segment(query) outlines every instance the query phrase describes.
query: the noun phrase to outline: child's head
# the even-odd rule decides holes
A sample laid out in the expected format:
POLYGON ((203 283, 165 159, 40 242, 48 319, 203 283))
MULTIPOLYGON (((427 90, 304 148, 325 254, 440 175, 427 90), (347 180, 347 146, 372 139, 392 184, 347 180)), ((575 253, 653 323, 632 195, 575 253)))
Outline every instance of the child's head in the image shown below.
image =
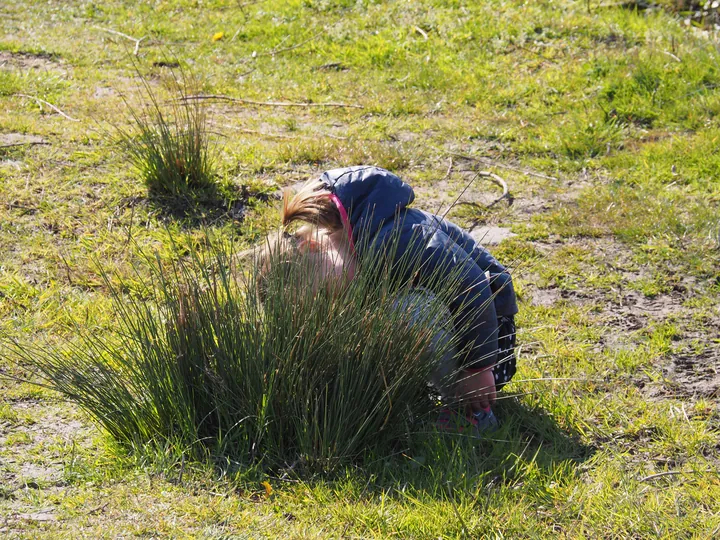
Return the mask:
POLYGON ((331 194, 326 185, 318 179, 313 179, 304 184, 300 190, 293 195, 289 189, 284 190, 284 201, 282 219, 283 226, 287 226, 297 221, 312 225, 320 229, 324 229, 332 233, 342 229, 343 225, 340 214, 336 205, 331 198, 331 194))
POLYGON ((271 274, 289 276, 294 264, 307 264, 307 270, 312 278, 312 287, 315 292, 322 286, 336 288, 344 285, 353 272, 331 241, 329 235, 343 229, 341 216, 329 190, 322 182, 316 179, 308 181, 295 195, 289 190, 285 190, 282 219, 283 228, 299 221, 306 224, 292 234, 286 232, 268 237, 261 256, 258 277, 258 287, 262 298, 267 292, 268 280, 271 274))
POLYGON ((269 285, 269 281, 274 276, 289 282, 292 271, 298 272, 297 265, 301 266, 300 272, 306 272, 308 276, 307 283, 315 293, 322 287, 337 289, 342 287, 349 277, 345 262, 338 252, 330 243, 326 234, 322 231, 306 225, 294 234, 284 233, 269 236, 266 240, 266 244, 260 256, 257 278, 257 285, 261 300, 265 300, 269 285))

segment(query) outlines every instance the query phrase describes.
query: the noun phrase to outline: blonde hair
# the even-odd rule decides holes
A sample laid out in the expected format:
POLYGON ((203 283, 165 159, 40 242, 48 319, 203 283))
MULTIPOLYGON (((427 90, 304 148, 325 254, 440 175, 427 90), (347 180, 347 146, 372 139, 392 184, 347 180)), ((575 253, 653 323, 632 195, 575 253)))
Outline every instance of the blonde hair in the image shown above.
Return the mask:
POLYGON ((312 179, 304 184, 300 190, 294 195, 290 189, 284 189, 284 200, 282 218, 282 225, 286 227, 294 222, 299 221, 335 232, 343 227, 339 211, 330 197, 331 193, 320 179, 312 179))
POLYGON ((287 274, 290 270, 293 258, 302 245, 316 238, 320 233, 320 228, 332 233, 343 228, 339 211, 330 197, 331 193, 320 179, 311 179, 303 185, 297 193, 288 188, 283 191, 282 230, 267 237, 264 245, 259 254, 259 262, 256 283, 261 301, 264 301, 268 289, 271 264, 278 265, 280 274, 287 274), (293 233, 287 232, 286 228, 296 222, 305 222, 302 226, 293 233))
POLYGON ((284 230, 267 236, 264 245, 257 255, 257 270, 255 276, 255 283, 261 302, 265 301, 270 284, 271 275, 288 277, 292 271, 293 266, 299 262, 297 258, 303 245, 317 239, 321 233, 316 228, 309 225, 304 225, 292 234, 284 230))

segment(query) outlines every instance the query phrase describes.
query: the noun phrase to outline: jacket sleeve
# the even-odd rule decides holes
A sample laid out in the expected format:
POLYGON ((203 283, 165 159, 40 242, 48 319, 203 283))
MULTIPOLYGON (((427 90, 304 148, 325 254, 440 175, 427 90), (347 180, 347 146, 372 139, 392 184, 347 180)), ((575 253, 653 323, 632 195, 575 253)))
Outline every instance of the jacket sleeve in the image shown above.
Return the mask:
POLYGON ((494 365, 497 359, 498 337, 498 321, 491 288, 485 273, 475 262, 472 257, 446 234, 439 229, 434 231, 430 239, 425 245, 422 252, 419 278, 432 290, 432 283, 447 275, 457 283, 457 292, 453 291, 449 306, 459 338, 458 348, 465 354, 461 361, 464 368, 480 368, 494 365))
POLYGON ((489 273, 491 290, 495 296, 494 301, 498 316, 509 316, 514 315, 518 312, 517 301, 510 272, 501 264, 482 246, 477 242, 465 231, 456 225, 446 220, 442 220, 441 229, 465 250, 482 270, 489 273))

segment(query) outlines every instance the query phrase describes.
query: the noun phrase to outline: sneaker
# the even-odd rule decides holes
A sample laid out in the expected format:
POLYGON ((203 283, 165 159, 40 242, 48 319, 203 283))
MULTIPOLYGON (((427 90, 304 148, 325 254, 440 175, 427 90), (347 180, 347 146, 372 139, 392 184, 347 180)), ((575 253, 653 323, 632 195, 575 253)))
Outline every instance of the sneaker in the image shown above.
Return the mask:
POLYGON ((479 432, 489 432, 497 430, 499 426, 499 423, 491 408, 489 407, 472 415, 476 422, 477 428, 479 432))
POLYGON ((481 411, 472 415, 460 414, 456 410, 446 407, 441 410, 435 424, 436 428, 440 431, 463 433, 468 432, 476 434, 497 429, 499 422, 490 408, 485 411, 481 411))

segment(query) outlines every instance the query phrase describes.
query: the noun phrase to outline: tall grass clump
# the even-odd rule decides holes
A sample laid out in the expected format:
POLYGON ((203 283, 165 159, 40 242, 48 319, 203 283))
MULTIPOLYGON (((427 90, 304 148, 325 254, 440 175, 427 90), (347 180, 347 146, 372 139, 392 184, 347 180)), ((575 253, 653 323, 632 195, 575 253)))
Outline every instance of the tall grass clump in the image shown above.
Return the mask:
POLYGON ((191 98, 195 85, 190 77, 182 72, 178 78, 174 73, 167 79, 172 97, 163 102, 146 77, 138 72, 143 91, 143 104, 137 104, 124 100, 131 117, 131 127, 115 126, 116 139, 143 180, 151 195, 175 197, 188 195, 198 192, 213 192, 217 186, 209 132, 207 105, 202 101, 191 98))
MULTIPOLYGON (((365 261, 347 288, 316 286, 310 261, 305 256, 270 253, 271 271, 265 276, 261 290, 256 286, 257 264, 242 272, 231 249, 210 241, 211 247, 169 265, 152 256, 145 259, 150 271, 141 286, 105 274, 106 283, 112 292, 117 326, 103 333, 80 328, 78 339, 58 349, 24 343, 6 342, 17 360, 34 368, 43 382, 82 408, 118 442, 130 448, 177 448, 197 459, 229 459, 246 466, 279 467, 298 462, 328 470, 333 466, 391 452, 395 445, 403 444, 435 405, 426 384, 437 357, 446 353, 443 347, 429 347, 438 323, 445 314, 442 300, 423 308, 424 321, 412 320, 410 305, 397 309, 398 295, 409 287, 376 256, 365 261)), ((450 291, 454 277, 438 276, 450 291)))

